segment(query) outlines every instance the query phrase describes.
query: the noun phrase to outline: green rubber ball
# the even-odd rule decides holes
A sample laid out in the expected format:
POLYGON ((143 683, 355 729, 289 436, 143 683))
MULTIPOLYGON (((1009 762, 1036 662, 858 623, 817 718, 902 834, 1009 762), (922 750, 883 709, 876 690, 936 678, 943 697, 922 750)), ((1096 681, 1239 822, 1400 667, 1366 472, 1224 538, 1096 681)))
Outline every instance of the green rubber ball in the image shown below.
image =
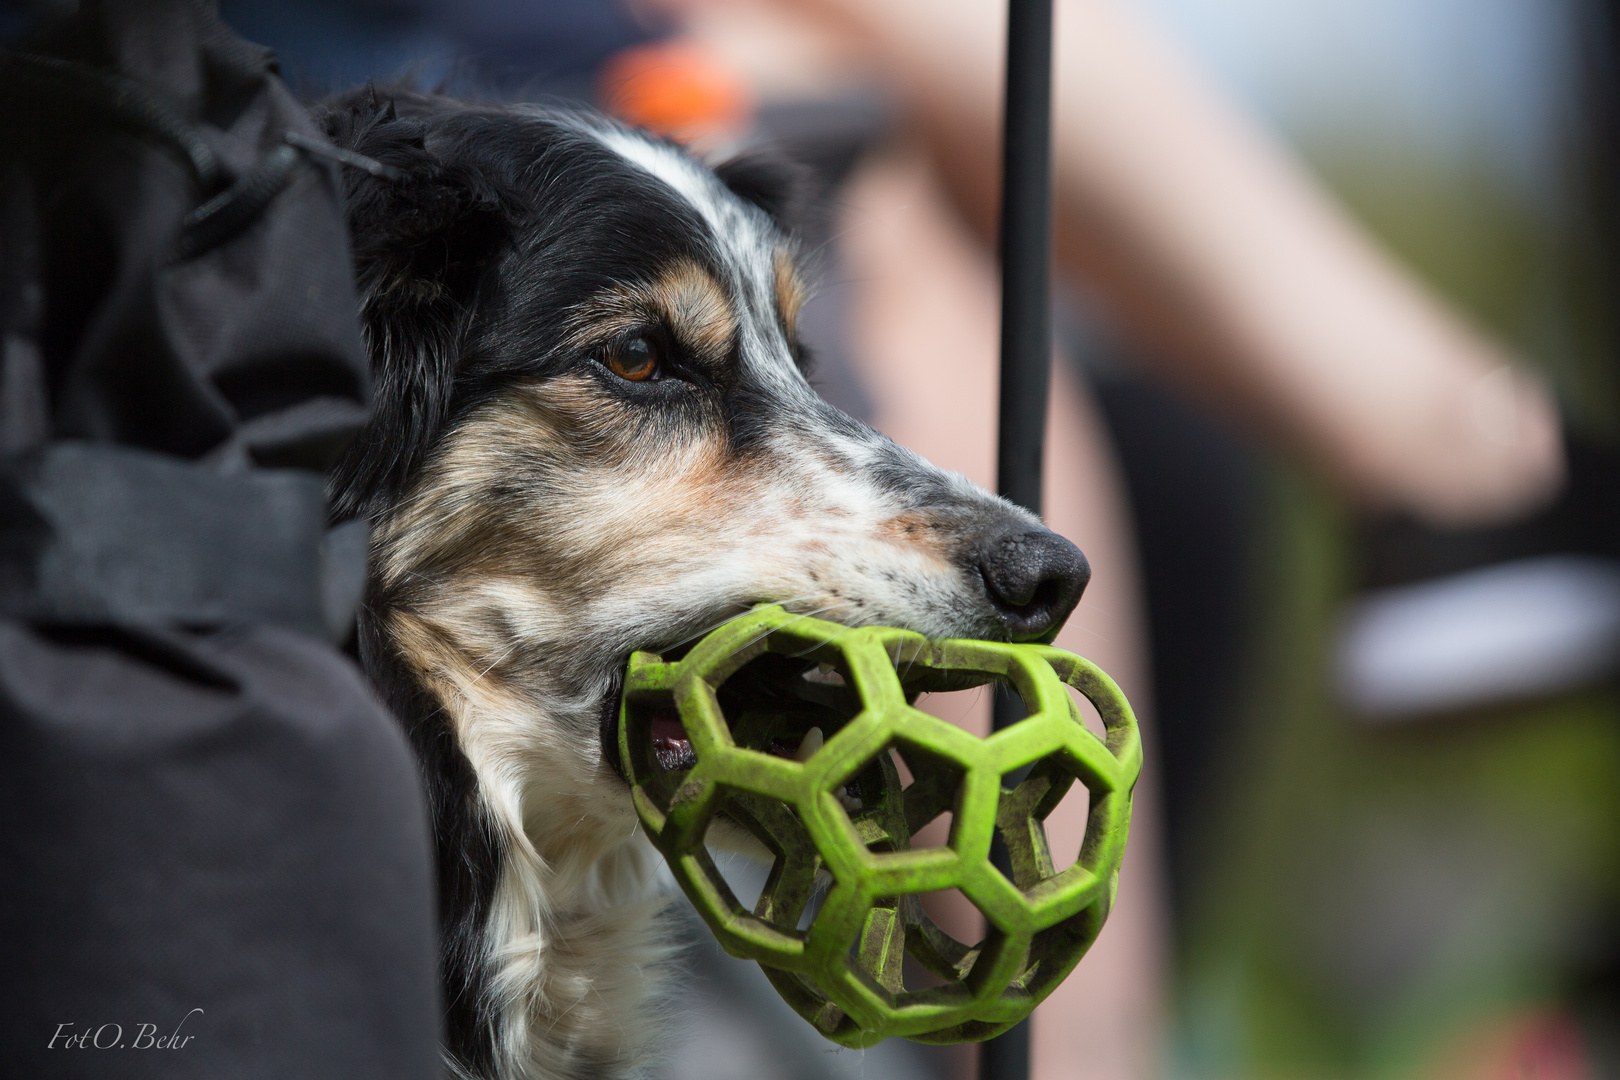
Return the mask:
POLYGON ((1141 755, 1134 715, 1113 681, 1087 660, 1046 645, 932 639, 889 627, 847 627, 763 606, 716 629, 677 660, 637 652, 629 663, 620 724, 620 755, 640 820, 683 890, 728 953, 758 962, 784 999, 830 1041, 856 1048, 893 1036, 934 1043, 986 1040, 1023 1019, 1070 973, 1097 936, 1114 899, 1141 755), (982 739, 911 706, 918 692, 961 689, 1005 681, 1024 699, 1028 718, 982 739), (1057 872, 1042 823, 1077 780, 1089 793, 1088 823, 1076 862, 1057 872), (956 888, 984 914, 987 930, 981 942, 958 942, 927 917, 920 895, 956 888), (745 907, 717 869, 710 850, 729 847, 770 857, 771 871, 756 904, 745 907), (912 835, 945 812, 952 816, 946 845, 914 849, 912 835), (1065 683, 1090 700, 1104 723, 1104 739, 1087 729, 1065 683), (996 836, 1004 847, 1006 872, 991 860, 996 836))

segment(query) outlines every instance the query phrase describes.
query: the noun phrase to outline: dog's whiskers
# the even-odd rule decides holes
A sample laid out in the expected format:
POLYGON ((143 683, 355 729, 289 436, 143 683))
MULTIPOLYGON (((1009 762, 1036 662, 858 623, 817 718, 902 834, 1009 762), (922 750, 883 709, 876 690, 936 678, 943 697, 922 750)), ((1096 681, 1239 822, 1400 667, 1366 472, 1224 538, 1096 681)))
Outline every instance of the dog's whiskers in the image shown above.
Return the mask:
MULTIPOLYGON (((754 610, 755 605, 749 605, 744 610, 723 619, 704 629, 700 630, 666 648, 676 648, 690 643, 708 635, 730 623, 747 616, 754 610)), ((799 597, 773 601, 769 603, 786 608, 790 605, 814 599, 816 595, 812 594, 799 597)))
MULTIPOLYGON (((754 606, 746 606, 742 611, 727 617, 714 624, 696 632, 680 641, 676 645, 683 645, 703 637, 731 623, 748 615, 754 610, 754 606)), ((784 601, 784 603, 802 602, 803 597, 799 600, 784 601)))
MULTIPOLYGON (((792 654, 795 656, 802 656, 813 650, 828 647, 832 645, 840 638, 850 631, 857 628, 849 625, 843 625, 839 631, 826 641, 814 646, 813 648, 797 654, 792 654)), ((824 608, 823 611, 830 610, 830 608, 824 608)))
POLYGON ((799 621, 818 616, 834 609, 837 605, 827 605, 809 612, 797 614, 795 618, 776 627, 771 628, 756 636, 740 647, 737 651, 742 651, 749 648, 768 637, 775 632, 793 625, 799 621))

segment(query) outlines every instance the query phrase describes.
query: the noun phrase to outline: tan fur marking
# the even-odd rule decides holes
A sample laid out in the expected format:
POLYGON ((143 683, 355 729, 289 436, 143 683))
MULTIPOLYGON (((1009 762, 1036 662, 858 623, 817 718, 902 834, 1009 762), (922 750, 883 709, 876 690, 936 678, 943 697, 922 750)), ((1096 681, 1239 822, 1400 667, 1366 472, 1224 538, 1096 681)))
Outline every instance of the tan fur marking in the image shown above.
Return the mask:
MULTIPOLYGON (((714 543, 719 523, 736 523, 740 533, 753 523, 770 475, 730 456, 719 416, 710 429, 694 428, 682 439, 620 404, 586 376, 565 376, 503 394, 472 415, 451 435, 399 511, 377 533, 375 566, 380 582, 401 592, 397 599, 425 611, 448 594, 465 595, 469 582, 522 581, 538 592, 528 606, 548 595, 565 605, 598 593, 606 581, 634 580, 652 554, 714 543)), ((478 612, 470 625, 488 624, 488 612, 478 612)))
POLYGON ((786 251, 778 250, 773 259, 775 294, 779 314, 784 330, 790 339, 794 338, 798 318, 806 298, 806 290, 791 256, 786 251))
POLYGON ((722 360, 730 348, 738 327, 738 318, 725 292, 710 274, 695 263, 684 260, 675 264, 654 283, 649 292, 680 339, 712 360, 722 360))
POLYGON ((949 531, 940 529, 936 515, 925 511, 912 511, 889 519, 877 525, 875 532, 889 541, 922 550, 940 559, 948 558, 952 536, 949 531))
POLYGON ((608 289, 584 305, 580 313, 584 326, 577 338, 580 348, 596 348, 652 322, 666 322, 681 344, 707 360, 718 363, 730 352, 740 320, 727 293, 708 271, 691 259, 673 261, 651 284, 618 286, 608 289))

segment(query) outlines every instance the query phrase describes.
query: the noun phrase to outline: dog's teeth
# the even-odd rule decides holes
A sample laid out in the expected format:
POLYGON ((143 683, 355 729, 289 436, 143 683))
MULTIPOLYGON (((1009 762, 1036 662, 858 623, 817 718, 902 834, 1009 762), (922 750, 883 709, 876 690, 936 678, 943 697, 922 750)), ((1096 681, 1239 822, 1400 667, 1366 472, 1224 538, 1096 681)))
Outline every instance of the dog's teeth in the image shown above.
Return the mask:
POLYGON ((806 669, 801 676, 805 681, 813 683, 837 686, 844 686, 846 681, 831 662, 821 662, 815 667, 806 669))
POLYGON ((823 733, 819 727, 812 727, 804 736, 794 754, 794 760, 800 762, 806 761, 822 747, 824 743, 823 733))

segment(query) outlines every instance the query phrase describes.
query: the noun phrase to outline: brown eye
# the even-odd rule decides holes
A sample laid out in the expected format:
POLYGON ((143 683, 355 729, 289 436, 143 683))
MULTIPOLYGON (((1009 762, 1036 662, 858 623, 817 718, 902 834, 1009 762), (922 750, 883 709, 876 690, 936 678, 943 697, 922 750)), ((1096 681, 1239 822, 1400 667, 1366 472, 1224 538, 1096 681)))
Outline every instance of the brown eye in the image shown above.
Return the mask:
POLYGON ((657 376, 659 372, 659 355, 656 346, 645 337, 638 337, 614 347, 605 358, 605 365, 616 375, 626 380, 635 382, 646 381, 657 376))

